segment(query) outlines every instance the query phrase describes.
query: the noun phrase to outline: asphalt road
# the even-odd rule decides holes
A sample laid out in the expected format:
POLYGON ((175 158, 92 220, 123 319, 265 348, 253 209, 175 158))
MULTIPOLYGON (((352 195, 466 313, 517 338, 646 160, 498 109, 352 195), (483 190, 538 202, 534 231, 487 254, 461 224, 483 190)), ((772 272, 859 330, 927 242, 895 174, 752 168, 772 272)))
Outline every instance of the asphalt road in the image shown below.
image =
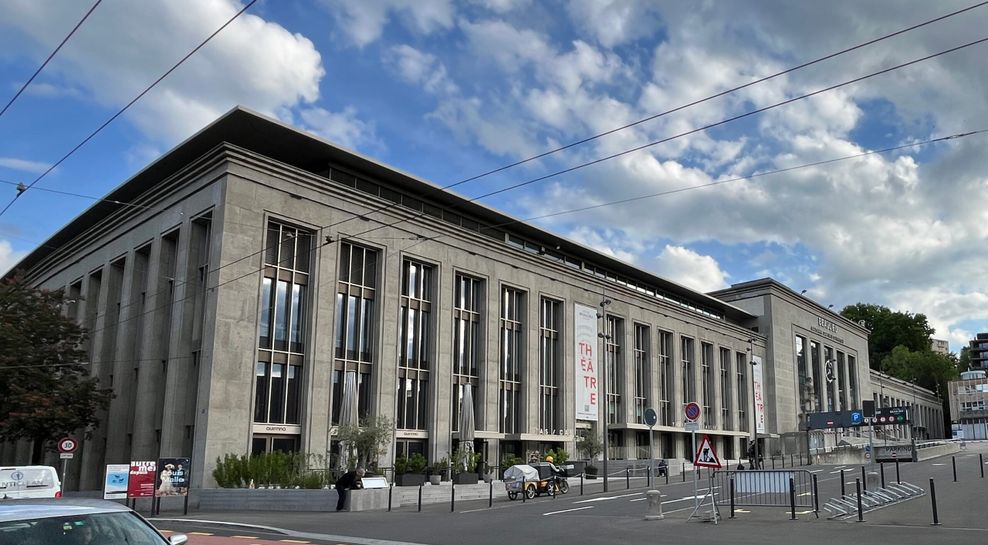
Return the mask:
MULTIPOLYGON (((734 545, 812 545, 838 542, 898 545, 928 543, 967 545, 988 543, 988 523, 984 501, 988 487, 988 479, 981 478, 980 453, 988 460, 988 444, 968 444, 968 448, 955 456, 958 479, 954 482, 951 456, 918 463, 900 463, 901 479, 930 491, 930 478, 935 480, 940 526, 932 526, 931 496, 927 494, 914 499, 865 513, 863 523, 856 522, 857 516, 831 521, 823 511, 818 519, 810 509, 798 508, 796 521, 791 520, 789 507, 739 507, 734 519, 728 519, 728 509, 722 506, 720 523, 703 522, 706 516, 686 522, 694 508, 693 482, 672 477, 668 485, 660 482, 658 488, 663 496, 664 520, 644 521, 647 504, 643 479, 633 480, 631 489, 626 489, 624 479, 612 481, 609 493, 602 493, 600 483, 588 485, 581 497, 578 486, 559 498, 543 497, 525 503, 500 499, 489 509, 486 501, 456 502, 456 511, 451 513, 449 504, 424 505, 421 513, 412 505, 389 512, 331 513, 308 513, 294 512, 196 513, 187 518, 276 527, 286 532, 281 538, 365 545, 421 544, 426 545, 493 545, 539 543, 607 544, 620 543, 724 543, 734 545)), ((840 466, 811 466, 799 468, 816 474, 822 507, 827 498, 840 495, 840 466)), ((847 491, 853 491, 861 466, 844 466, 847 491)), ((155 523, 164 528, 182 530, 186 522, 162 521, 155 523)), ((896 479, 894 464, 885 464, 886 483, 896 479)))

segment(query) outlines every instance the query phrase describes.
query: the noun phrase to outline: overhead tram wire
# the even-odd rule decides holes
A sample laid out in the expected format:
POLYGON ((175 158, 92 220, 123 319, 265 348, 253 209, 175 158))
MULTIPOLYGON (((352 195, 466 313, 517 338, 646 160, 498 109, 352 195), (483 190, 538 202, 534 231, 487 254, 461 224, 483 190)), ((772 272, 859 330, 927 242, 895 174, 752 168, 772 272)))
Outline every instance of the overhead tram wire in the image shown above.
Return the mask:
MULTIPOLYGON (((725 180, 721 180, 707 184, 676 189, 654 194, 644 195, 629 199, 624 199, 590 206, 555 212, 548 214, 481 227, 481 229, 494 229, 542 218, 573 213, 590 209, 623 204, 634 201, 665 196, 671 194, 702 189, 712 186, 745 180, 850 160, 867 156, 887 153, 903 149, 923 146, 988 133, 988 128, 984 128, 946 136, 866 152, 783 168, 725 180)), ((90 331, 91 334, 113 327, 164 308, 169 305, 181 303, 198 295, 197 293, 192 293, 184 297, 153 308, 143 312, 90 331)), ((267 268, 263 266, 258 269, 254 269, 206 288, 206 291, 214 291, 223 286, 262 272, 267 268)), ((429 236, 418 235, 416 242, 404 248, 392 248, 389 253, 401 252, 418 245, 447 235, 437 234, 429 236)), ((243 261, 244 257, 209 271, 210 275, 235 262, 243 261)), ((325 244, 313 244, 309 251, 310 255, 325 244)), ((345 235, 349 238, 358 239, 359 235, 345 235)))
POLYGON ((47 65, 67 42, 82 25, 100 4, 103 0, 96 0, 96 1, 57 46, 24 84, 20 88, 3 108, 0 113, 1 118, 11 106, 47 65))
MULTIPOLYGON (((434 188, 418 196, 423 197, 434 192, 438 192, 512 168, 520 165, 597 139, 637 125, 702 103, 795 71, 902 34, 983 6, 988 4, 987 0, 979 3, 923 22, 824 56, 715 94, 639 120, 635 122, 603 132, 540 154, 440 187, 434 188)), ((325 230, 367 215, 391 209, 397 203, 388 203, 366 213, 353 215, 349 218, 335 222, 319 228, 316 233, 317 238, 325 230)), ((228 264, 236 263, 262 253, 267 249, 261 249, 228 264)), ((237 16, 251 6, 252 0, 237 16)), ((0 214, 1 216, 10 206, 9 203, 0 214)), ((108 202, 118 202, 108 199, 102 199, 108 202)), ((34 186, 38 179, 30 185, 34 186)))
MULTIPOLYGON (((619 152, 534 178, 499 189, 468 199, 468 204, 481 199, 506 192, 598 164, 661 144, 752 116, 840 88, 960 50, 987 42, 988 36, 967 43, 858 77, 808 93, 759 108, 722 120, 657 140, 619 152)), ((360 232, 355 237, 381 229, 395 226, 403 222, 420 218, 428 214, 423 212, 411 218, 399 220, 360 232)))
MULTIPOLYGON (((638 120, 529 157, 443 186, 432 188, 417 197, 424 198, 434 193, 439 192, 507 170, 604 137, 618 132, 689 108, 706 102, 802 69, 897 36, 984 6, 988 4, 987 0, 978 3, 858 44, 780 71, 708 96, 638 120)), ((393 208, 397 203, 389 203, 367 213, 371 214, 393 208)), ((332 227, 355 218, 350 218, 327 226, 332 227)))
POLYGON ((37 177, 28 185, 14 196, 0 212, 0 218, 7 212, 21 194, 31 189, 51 172, 114 121, 155 87, 235 20, 257 2, 257 0, 251 0, 222 25, 163 74, 112 116, 37 177))

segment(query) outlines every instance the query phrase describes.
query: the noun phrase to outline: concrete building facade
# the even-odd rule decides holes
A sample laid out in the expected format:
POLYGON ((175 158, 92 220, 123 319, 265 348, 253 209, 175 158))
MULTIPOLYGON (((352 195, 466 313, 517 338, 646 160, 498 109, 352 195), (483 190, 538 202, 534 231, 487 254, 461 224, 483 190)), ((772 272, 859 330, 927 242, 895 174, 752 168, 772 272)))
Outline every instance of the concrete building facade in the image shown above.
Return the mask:
POLYGON ((988 333, 977 333, 975 338, 969 341, 970 369, 977 370, 988 370, 988 333))
POLYGON ((952 422, 952 436, 957 439, 976 440, 983 440, 988 439, 988 373, 983 370, 971 370, 961 373, 961 380, 948 382, 949 399, 952 422))
MULTIPOLYGON (((574 453, 577 430, 601 431, 600 424, 576 418, 581 350, 597 350, 600 376, 599 419, 608 422, 611 458, 646 458, 649 436, 641 413, 653 407, 660 417, 653 433, 658 457, 692 457, 681 407, 690 400, 702 404, 701 424, 723 458, 738 458, 753 427, 752 356, 761 361, 766 449, 799 449, 780 440, 798 433, 801 412, 812 406, 853 407, 874 392, 867 370, 867 332, 772 281, 760 281, 708 296, 684 287, 267 118, 238 107, 151 164, 58 232, 17 265, 38 288, 65 290, 75 302, 66 312, 88 329, 91 373, 116 394, 107 412, 72 463, 66 489, 99 489, 105 464, 169 456, 193 456, 193 486, 211 486, 214 460, 224 455, 278 450, 336 454, 339 425, 383 416, 394 423, 393 441, 381 463, 389 466, 394 456, 421 452, 433 462, 456 449, 465 403, 473 409, 474 448, 493 464, 505 456, 562 447, 574 453), (589 308, 600 337, 595 347, 576 347, 578 313, 589 308), (806 386, 836 372, 837 382, 808 400, 806 386), (792 343, 803 337, 802 353, 792 343)), ((30 444, 0 445, 0 462, 24 461, 30 444)))

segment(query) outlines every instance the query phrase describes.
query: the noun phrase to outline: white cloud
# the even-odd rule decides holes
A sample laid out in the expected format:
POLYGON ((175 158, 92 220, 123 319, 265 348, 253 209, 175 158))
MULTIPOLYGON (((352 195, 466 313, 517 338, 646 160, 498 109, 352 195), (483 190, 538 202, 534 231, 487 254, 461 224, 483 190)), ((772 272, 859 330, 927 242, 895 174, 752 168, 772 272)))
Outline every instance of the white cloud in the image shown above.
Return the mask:
POLYGON ((402 79, 412 84, 420 86, 430 93, 452 94, 457 92, 457 86, 448 79, 445 66, 435 56, 421 51, 406 44, 402 44, 391 48, 385 60, 402 79))
POLYGON ((682 246, 666 245, 662 252, 655 258, 654 269, 657 274, 678 283, 702 292, 708 292, 728 287, 727 273, 722 270, 716 259, 708 255, 703 255, 682 246))
POLYGON ((6 157, 0 157, 0 167, 2 167, 34 174, 40 174, 46 171, 52 164, 42 162, 6 157))
POLYGON ((380 38, 385 27, 393 17, 402 22, 405 27, 421 35, 426 35, 439 30, 453 27, 454 9, 449 0, 420 0, 413 2, 401 0, 364 0, 357 2, 346 0, 323 0, 323 4, 338 22, 338 26, 354 46, 363 47, 380 38))
POLYGON ((302 109, 299 114, 303 127, 312 132, 332 142, 351 149, 359 149, 366 145, 377 144, 374 126, 359 119, 354 109, 349 107, 340 112, 334 112, 321 108, 310 108, 302 109))
POLYGON ((27 255, 27 252, 21 251, 14 251, 9 241, 0 239, 0 275, 6 274, 12 267, 27 255))
MULTIPOLYGON (((248 11, 235 20, 131 109, 130 118, 150 137, 172 143, 192 133, 239 103, 267 114, 283 116, 286 109, 314 101, 319 97, 319 83, 324 74, 320 55, 310 40, 248 11)), ((72 82, 108 108, 116 109, 129 101, 243 7, 234 0, 150 2, 135 3, 111 0, 104 3, 72 38, 71 47, 64 48, 46 70, 48 77, 58 76, 72 82)), ((62 30, 77 21, 77 12, 56 4, 25 0, 8 3, 0 26, 13 26, 34 40, 37 54, 49 52, 63 36, 62 30)))

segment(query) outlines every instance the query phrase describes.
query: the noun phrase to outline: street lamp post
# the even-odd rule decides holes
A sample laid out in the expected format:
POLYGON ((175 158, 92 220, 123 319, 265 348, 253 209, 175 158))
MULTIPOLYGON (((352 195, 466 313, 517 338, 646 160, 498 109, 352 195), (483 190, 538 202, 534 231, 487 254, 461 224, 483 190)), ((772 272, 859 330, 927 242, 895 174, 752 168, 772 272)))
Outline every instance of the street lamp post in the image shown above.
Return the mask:
POLYGON ((603 392, 604 403, 602 432, 603 436, 603 454, 602 463, 603 485, 603 491, 608 493, 608 468, 609 446, 608 419, 609 421, 609 398, 607 388, 608 355, 607 341, 612 337, 607 332, 607 322, 604 310, 607 306, 611 304, 612 301, 603 296, 600 304, 601 310, 598 314, 598 319, 603 319, 603 332, 598 332, 598 336, 603 340, 604 348, 603 352, 604 358, 604 363, 601 369, 601 389, 603 392))
POLYGON ((749 337, 749 354, 750 352, 749 362, 751 366, 751 373, 752 389, 751 393, 752 401, 752 433, 754 449, 753 452, 754 456, 752 462, 757 470, 759 467, 759 457, 758 432, 757 428, 758 424, 757 403, 755 387, 755 374, 754 370, 756 363, 754 357, 753 345, 754 339, 749 337))

